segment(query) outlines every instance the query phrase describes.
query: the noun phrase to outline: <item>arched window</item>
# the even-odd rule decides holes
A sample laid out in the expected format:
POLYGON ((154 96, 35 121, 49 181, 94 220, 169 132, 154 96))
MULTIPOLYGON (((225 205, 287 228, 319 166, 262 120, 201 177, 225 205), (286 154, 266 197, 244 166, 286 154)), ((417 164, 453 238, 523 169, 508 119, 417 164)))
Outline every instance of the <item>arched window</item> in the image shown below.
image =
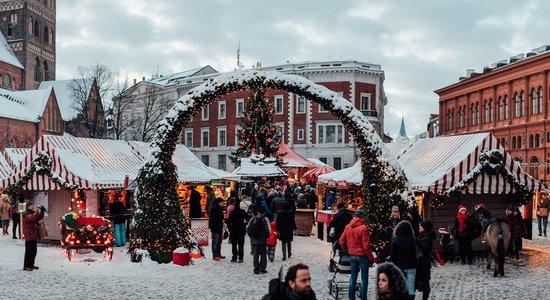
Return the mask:
POLYGON ((36 82, 40 82, 42 78, 42 74, 41 63, 38 57, 36 57, 35 60, 35 70, 34 79, 36 82))
POLYGON ((480 117, 479 102, 476 102, 475 107, 475 125, 480 124, 480 117))
POLYGON ((475 105, 473 104, 471 104, 471 116, 470 125, 475 125, 475 105))
POLYGON ((39 24, 37 20, 35 20, 34 23, 34 29, 33 31, 35 36, 38 37, 39 37, 39 24))
POLYGON ((48 38, 50 46, 51 45, 53 45, 54 41, 53 33, 53 29, 51 27, 49 30, 48 36, 49 34, 49 38, 48 38))
POLYGON ((31 17, 29 17, 28 26, 28 32, 31 34, 35 33, 33 32, 34 26, 33 18, 31 17))
POLYGON ((505 120, 508 119, 509 114, 508 113, 508 99, 507 95, 504 95, 503 102, 504 110, 503 108, 504 112, 503 117, 505 120))
POLYGON ((517 139, 517 149, 521 149, 522 147, 522 140, 521 136, 518 136, 517 139))
POLYGON ((531 114, 533 115, 538 113, 538 103, 537 94, 535 88, 532 88, 531 91, 531 114))
POLYGON ((499 120, 503 120, 504 112, 503 110, 504 106, 502 100, 502 96, 499 96, 497 99, 497 108, 498 106, 497 118, 495 119, 499 120))
POLYGON ((493 122, 494 120, 493 101, 492 97, 490 100, 489 98, 489 122, 493 122))
POLYGON ((532 134, 529 136, 529 148, 533 148, 534 146, 534 138, 532 134))
POLYGON ((534 156, 534 157, 531 158, 530 163, 530 173, 534 178, 538 178, 539 176, 539 171, 538 173, 539 167, 539 162, 538 158, 534 156))
POLYGON ((7 36, 10 37, 11 37, 13 33, 12 25, 10 22, 7 26, 7 36))
POLYGON ((45 43, 49 43, 49 39, 48 41, 49 35, 49 30, 47 26, 44 27, 43 39, 45 43))
POLYGON ((18 17, 16 12, 12 12, 10 15, 10 23, 17 23, 18 19, 18 17))
POLYGON ((522 91, 520 93, 520 116, 524 116, 525 114, 525 93, 526 92, 522 91))
POLYGON ((516 149, 517 144, 516 141, 516 137, 512 137, 512 149, 516 149))
POLYGON ((534 143, 534 147, 537 148, 540 146, 540 136, 539 134, 535 134, 534 143))
POLYGON ((519 95, 516 91, 514 94, 514 117, 518 117, 521 116, 521 112, 520 103, 519 95))
POLYGON ((43 61, 44 77, 44 81, 46 81, 50 80, 49 77, 49 69, 48 64, 46 60, 43 61))
POLYGON ((542 86, 539 86, 538 91, 538 105, 539 111, 537 112, 542 113, 543 111, 543 91, 542 86))
POLYGON ((490 117, 489 102, 486 100, 484 100, 483 108, 484 110, 484 117, 482 121, 484 123, 489 123, 490 119, 490 117))

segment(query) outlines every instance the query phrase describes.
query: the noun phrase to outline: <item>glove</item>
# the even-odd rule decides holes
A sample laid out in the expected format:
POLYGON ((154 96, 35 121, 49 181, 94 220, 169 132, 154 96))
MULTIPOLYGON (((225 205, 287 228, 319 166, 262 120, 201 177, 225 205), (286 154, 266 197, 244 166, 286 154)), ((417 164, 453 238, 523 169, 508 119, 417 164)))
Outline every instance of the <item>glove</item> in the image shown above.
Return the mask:
POLYGON ((47 209, 43 206, 40 207, 41 213, 44 213, 46 210, 47 209))

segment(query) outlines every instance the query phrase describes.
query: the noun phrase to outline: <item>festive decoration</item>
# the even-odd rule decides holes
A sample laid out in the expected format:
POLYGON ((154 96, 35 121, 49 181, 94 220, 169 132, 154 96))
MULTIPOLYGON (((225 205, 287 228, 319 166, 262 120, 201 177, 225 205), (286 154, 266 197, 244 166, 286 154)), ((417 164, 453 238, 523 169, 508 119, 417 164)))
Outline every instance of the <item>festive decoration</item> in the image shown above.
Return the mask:
MULTIPOLYGON (((273 106, 270 100, 266 98, 264 90, 255 90, 253 96, 247 100, 243 114, 244 118, 241 119, 242 123, 242 130, 238 133, 239 147, 231 153, 230 158, 233 163, 238 166, 242 157, 250 157, 254 153, 258 153, 268 157, 278 157, 285 154, 277 154, 281 141, 282 136, 275 124, 273 113, 273 106)), ((280 167, 280 161, 278 158, 277 163, 280 167)))
POLYGON ((376 251, 387 251, 390 238, 388 227, 391 207, 395 202, 404 205, 406 199, 411 201, 412 195, 408 191, 405 177, 397 162, 388 158, 393 157, 385 147, 366 117, 348 101, 325 87, 299 76, 253 70, 244 71, 240 70, 218 76, 207 81, 179 99, 158 126, 156 135, 137 180, 138 186, 135 192, 136 207, 131 228, 130 253, 133 261, 139 261, 146 250, 152 260, 163 264, 172 261, 172 250, 183 246, 188 249, 200 248, 190 231, 189 223, 178 204, 176 189, 178 183, 174 165, 171 160, 179 134, 193 116, 199 113, 202 108, 229 93, 245 89, 264 91, 268 89, 284 90, 318 103, 340 120, 354 139, 362 154, 364 205, 367 209, 367 219, 373 228, 373 242, 376 251), (368 188, 371 183, 381 188, 375 193, 371 193, 368 188))
POLYGON ((72 249, 90 248, 99 253, 105 252, 105 256, 111 260, 113 251, 112 247, 115 240, 113 232, 113 228, 111 223, 108 219, 101 218, 101 224, 92 224, 78 225, 78 216, 75 212, 70 212, 61 217, 59 224, 61 229, 61 244, 70 261, 72 258, 72 249))

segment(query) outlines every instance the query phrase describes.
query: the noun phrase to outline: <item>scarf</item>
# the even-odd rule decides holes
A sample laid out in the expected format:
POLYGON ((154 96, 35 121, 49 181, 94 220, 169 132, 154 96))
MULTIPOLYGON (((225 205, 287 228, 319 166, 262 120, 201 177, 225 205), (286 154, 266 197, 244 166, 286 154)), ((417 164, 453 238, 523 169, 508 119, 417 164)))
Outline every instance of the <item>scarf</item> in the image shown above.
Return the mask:
POLYGON ((458 233, 461 235, 463 234, 467 226, 466 221, 470 216, 468 212, 467 212, 464 214, 458 213, 456 217, 459 223, 458 233))

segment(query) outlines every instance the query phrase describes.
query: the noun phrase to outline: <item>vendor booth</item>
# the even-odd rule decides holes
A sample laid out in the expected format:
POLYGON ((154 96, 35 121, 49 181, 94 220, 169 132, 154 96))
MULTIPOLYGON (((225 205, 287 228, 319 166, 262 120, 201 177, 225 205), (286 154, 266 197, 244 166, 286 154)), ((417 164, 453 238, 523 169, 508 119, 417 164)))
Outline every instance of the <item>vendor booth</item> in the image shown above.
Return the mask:
POLYGON ((288 178, 291 183, 297 182, 302 180, 304 173, 308 171, 311 168, 316 167, 316 165, 306 158, 290 148, 285 144, 281 142, 277 155, 286 154, 282 158, 283 166, 286 170, 288 178))

